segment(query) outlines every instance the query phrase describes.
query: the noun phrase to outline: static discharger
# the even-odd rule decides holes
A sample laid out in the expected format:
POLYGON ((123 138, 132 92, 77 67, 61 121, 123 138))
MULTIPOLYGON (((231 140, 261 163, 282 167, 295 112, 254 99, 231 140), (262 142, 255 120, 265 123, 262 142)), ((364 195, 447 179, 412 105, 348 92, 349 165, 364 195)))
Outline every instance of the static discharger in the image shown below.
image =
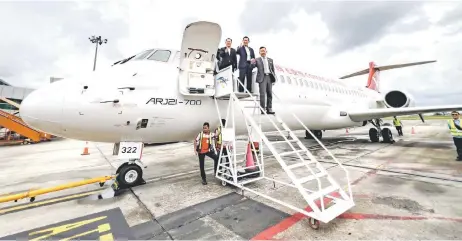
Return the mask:
POLYGON ((104 177, 100 177, 74 182, 68 183, 52 187, 34 190, 17 194, 0 197, 0 203, 1 203, 20 200, 18 199, 30 198, 30 202, 31 202, 35 201, 35 197, 39 195, 41 195, 62 190, 76 187, 90 184, 95 183, 100 183, 100 186, 103 186, 106 181, 111 180, 116 176, 102 176, 104 177))

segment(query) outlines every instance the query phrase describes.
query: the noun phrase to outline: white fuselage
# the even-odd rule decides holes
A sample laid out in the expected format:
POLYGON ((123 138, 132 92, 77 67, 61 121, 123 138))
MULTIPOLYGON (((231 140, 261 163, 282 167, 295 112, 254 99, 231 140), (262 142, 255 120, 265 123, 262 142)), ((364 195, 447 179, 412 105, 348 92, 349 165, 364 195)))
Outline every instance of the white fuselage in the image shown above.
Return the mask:
MULTIPOLYGON (((213 129, 220 124, 214 99, 208 96, 183 96, 178 89, 178 68, 179 61, 176 55, 172 54, 167 63, 149 60, 131 60, 123 64, 119 64, 106 71, 97 71, 86 76, 58 81, 32 92, 21 104, 21 116, 30 126, 48 133, 67 138, 99 142, 141 141, 147 143, 178 141, 191 141, 202 128, 203 122, 209 122, 213 129), (139 119, 148 119, 147 128, 136 129, 139 119), (134 87, 133 91, 124 87, 134 87), (117 98, 119 103, 112 103, 117 98)), ((373 108, 377 108, 374 103, 382 98, 380 94, 366 88, 351 87, 339 82, 330 82, 316 78, 289 74, 279 66, 276 70, 278 81, 273 87, 273 109, 293 131, 304 129, 291 114, 295 114, 310 130, 328 130, 362 125, 364 122, 354 122, 347 116, 341 116, 340 112, 373 108), (288 83, 287 77, 292 80, 288 83)), ((236 135, 247 133, 245 122, 240 109, 235 108, 236 118, 236 135)), ((225 118, 229 100, 217 100, 221 118, 225 118)), ((240 101, 242 105, 255 106, 253 101, 240 101)), ((273 129, 271 123, 263 127, 264 131, 273 129)), ((253 113, 252 107, 245 110, 253 113)))

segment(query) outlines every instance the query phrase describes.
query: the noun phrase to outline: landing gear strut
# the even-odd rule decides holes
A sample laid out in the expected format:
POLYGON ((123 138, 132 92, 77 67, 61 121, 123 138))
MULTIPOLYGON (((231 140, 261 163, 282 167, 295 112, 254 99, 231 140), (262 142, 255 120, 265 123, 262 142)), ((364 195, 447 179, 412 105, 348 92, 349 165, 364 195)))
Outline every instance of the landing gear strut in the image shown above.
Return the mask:
MULTIPOLYGON (((320 140, 321 138, 322 140, 322 131, 320 130, 313 130, 312 132, 316 137, 316 138, 320 140)), ((305 131, 305 139, 314 139, 312 135, 307 131, 305 131)))
POLYGON ((391 131, 389 128, 385 128, 381 129, 381 125, 382 121, 381 119, 375 119, 375 123, 373 120, 369 120, 369 122, 376 128, 370 128, 369 131, 369 137, 372 143, 373 142, 379 142, 380 138, 381 136, 383 140, 383 143, 393 143, 395 142, 391 131))

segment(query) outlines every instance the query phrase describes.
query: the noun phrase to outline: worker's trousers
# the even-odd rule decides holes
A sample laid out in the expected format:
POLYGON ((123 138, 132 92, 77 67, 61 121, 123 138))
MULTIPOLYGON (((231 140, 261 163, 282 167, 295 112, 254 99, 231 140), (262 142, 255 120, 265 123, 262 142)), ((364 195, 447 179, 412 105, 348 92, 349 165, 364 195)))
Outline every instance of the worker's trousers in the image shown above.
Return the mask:
POLYGON ((454 143, 455 144, 458 156, 457 158, 458 160, 462 160, 462 138, 459 138, 453 137, 454 143))
POLYGON ((395 126, 399 136, 403 136, 402 130, 402 126, 395 126))
POLYGON ((206 153, 200 153, 198 154, 199 158, 200 169, 201 175, 202 180, 205 181, 206 179, 205 169, 204 164, 205 160, 205 156, 207 156, 214 160, 214 176, 215 176, 217 168, 218 162, 218 156, 213 152, 208 152, 206 153))

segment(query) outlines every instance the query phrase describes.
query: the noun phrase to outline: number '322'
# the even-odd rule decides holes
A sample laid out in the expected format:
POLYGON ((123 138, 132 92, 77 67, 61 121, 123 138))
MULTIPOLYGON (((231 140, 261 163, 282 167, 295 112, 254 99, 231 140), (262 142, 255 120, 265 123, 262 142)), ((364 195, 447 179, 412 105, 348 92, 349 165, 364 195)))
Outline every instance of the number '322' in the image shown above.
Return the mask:
POLYGON ((136 153, 137 147, 122 147, 121 153, 136 153))

